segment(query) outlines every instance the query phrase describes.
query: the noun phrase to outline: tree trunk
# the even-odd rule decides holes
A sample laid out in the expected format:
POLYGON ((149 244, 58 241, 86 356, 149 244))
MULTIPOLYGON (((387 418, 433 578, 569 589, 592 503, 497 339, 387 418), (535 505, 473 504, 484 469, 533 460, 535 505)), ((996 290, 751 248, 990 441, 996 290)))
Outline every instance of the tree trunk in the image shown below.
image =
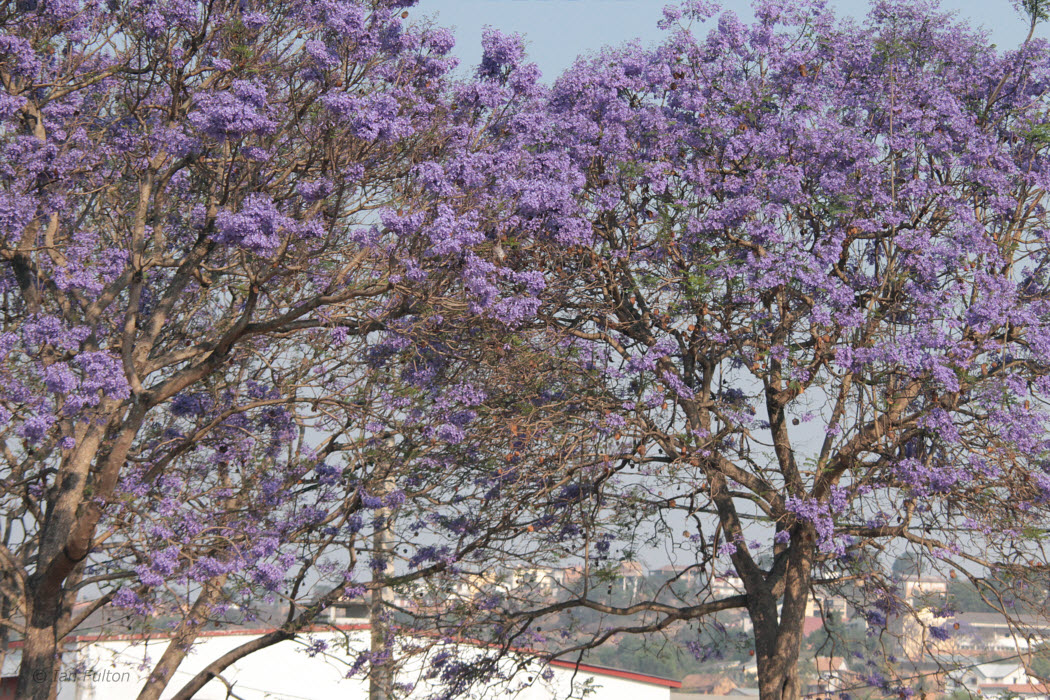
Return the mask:
MULTIPOLYGON (((7 658, 11 641, 10 639, 11 629, 6 625, 0 625, 0 669, 2 669, 7 658)), ((0 596, 0 620, 6 621, 11 619, 12 601, 6 596, 0 596)))
POLYGON ((269 647, 284 641, 294 639, 299 632, 314 622, 318 615, 339 599, 345 592, 342 587, 336 587, 303 611, 297 618, 288 618, 280 628, 260 637, 251 640, 231 650, 211 663, 199 672, 174 695, 170 700, 190 700, 213 679, 217 677, 231 665, 255 652, 269 647))
POLYGON ((75 579, 91 551, 95 530, 103 512, 102 502, 112 494, 132 442, 144 420, 148 407, 136 402, 114 438, 107 438, 110 426, 120 423, 120 401, 103 400, 99 415, 108 415, 109 419, 95 422, 83 437, 74 454, 62 467, 56 478, 55 495, 49 495, 49 506, 41 533, 35 573, 30 576, 27 594, 28 618, 23 646, 17 693, 18 700, 50 700, 57 692, 57 676, 61 667, 60 624, 77 599, 75 579), (100 466, 93 480, 94 498, 85 498, 85 491, 95 462, 100 466))
POLYGON ((782 659, 775 657, 760 657, 758 663, 759 667, 758 680, 760 696, 761 700, 801 700, 801 688, 796 655, 794 659, 782 659))
POLYGON ((194 603, 189 613, 174 632, 169 643, 138 696, 138 700, 159 700, 160 696, 170 682, 173 675, 188 653, 192 645, 202 630, 212 605, 222 598, 222 589, 227 577, 224 573, 216 579, 208 582, 194 603))
POLYGON ((370 618, 370 624, 372 663, 369 675, 369 700, 391 700, 393 676, 392 659, 387 657, 389 628, 383 604, 385 588, 378 588, 372 591, 372 601, 370 618), (376 658, 383 658, 382 662, 376 664, 376 658))
MULTIPOLYGON (((748 607, 754 630, 760 700, 800 700, 803 691, 798 668, 806 606, 810 590, 813 547, 794 540, 789 551, 780 613, 777 612, 777 597, 768 586, 751 600, 748 607)), ((799 540, 813 536, 808 526, 795 536, 799 540)))
POLYGON ((57 679, 61 661, 56 629, 61 612, 57 596, 38 596, 32 602, 32 611, 27 623, 23 640, 20 670, 16 696, 20 700, 52 700, 57 693, 57 679))
MULTIPOLYGON (((389 589, 382 584, 372 589, 370 612, 370 650, 372 655, 369 679, 369 700, 391 700, 393 688, 393 658, 388 657, 388 652, 392 649, 394 640, 389 639, 390 632, 387 612, 384 602, 388 599, 389 589), (377 658, 383 658, 382 663, 376 663, 377 658)), ((392 541, 392 508, 384 507, 376 510, 375 517, 381 523, 376 529, 373 536, 373 556, 382 560, 385 565, 380 569, 376 569, 373 577, 374 581, 381 583, 384 578, 393 574, 391 545, 392 541)), ((384 496, 394 489, 394 485, 392 479, 385 479, 381 488, 380 496, 384 496)))

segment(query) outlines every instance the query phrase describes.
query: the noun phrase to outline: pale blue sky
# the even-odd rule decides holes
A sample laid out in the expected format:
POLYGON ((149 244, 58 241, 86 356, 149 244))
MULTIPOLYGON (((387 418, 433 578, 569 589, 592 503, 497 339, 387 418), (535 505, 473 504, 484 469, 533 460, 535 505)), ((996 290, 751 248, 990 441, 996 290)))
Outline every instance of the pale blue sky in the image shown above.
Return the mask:
MULTIPOLYGON (((661 34, 656 25, 660 18, 664 0, 421 0, 416 11, 436 17, 438 24, 455 29, 457 43, 456 53, 464 64, 475 65, 480 56, 481 29, 488 24, 504 31, 524 33, 529 43, 529 54, 542 70, 545 81, 550 81, 571 64, 578 54, 636 38, 649 42, 657 41, 661 34)), ((1014 9, 1010 0, 942 0, 942 8, 954 11, 974 24, 991 30, 993 41, 1003 48, 1019 45, 1027 32, 1027 23, 1014 9)), ((864 0, 828 0, 838 14, 863 17, 869 4, 864 0)), ((750 1, 723 0, 722 9, 731 9, 743 17, 750 18, 750 1)), ((1045 23, 1037 31, 1040 36, 1050 38, 1050 26, 1045 23)))

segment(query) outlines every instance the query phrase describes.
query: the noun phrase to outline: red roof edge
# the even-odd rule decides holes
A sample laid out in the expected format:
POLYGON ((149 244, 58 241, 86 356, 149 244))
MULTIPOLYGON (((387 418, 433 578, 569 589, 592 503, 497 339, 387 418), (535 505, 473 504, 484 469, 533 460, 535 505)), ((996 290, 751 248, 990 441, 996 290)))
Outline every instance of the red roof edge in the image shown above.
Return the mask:
POLYGON ((622 678, 670 688, 682 688, 682 682, 670 679, 634 672, 556 659, 549 661, 550 665, 559 667, 566 668, 602 675, 622 678))

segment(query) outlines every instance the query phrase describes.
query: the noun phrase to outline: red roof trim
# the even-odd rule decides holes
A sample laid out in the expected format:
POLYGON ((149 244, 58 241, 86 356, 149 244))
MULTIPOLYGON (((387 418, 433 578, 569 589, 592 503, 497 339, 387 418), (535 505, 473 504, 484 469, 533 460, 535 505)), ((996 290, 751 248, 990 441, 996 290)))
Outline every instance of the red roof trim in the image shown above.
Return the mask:
POLYGON ((1050 684, 1035 683, 1027 684, 986 683, 978 683, 979 689, 1001 689, 1016 692, 1023 692, 1040 693, 1045 694, 1050 692, 1050 684))
POLYGON ((622 678, 670 688, 681 688, 683 682, 634 672, 591 665, 556 659, 549 662, 553 666, 572 669, 596 674, 622 678))

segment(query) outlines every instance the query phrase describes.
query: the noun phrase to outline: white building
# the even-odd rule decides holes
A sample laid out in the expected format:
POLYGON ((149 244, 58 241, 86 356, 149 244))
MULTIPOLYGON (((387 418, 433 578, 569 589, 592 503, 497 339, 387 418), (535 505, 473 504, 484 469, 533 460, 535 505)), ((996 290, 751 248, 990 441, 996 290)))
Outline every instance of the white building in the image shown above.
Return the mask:
POLYGON ((1035 683, 1037 679, 1031 678, 1028 674, 1024 664, 1018 661, 981 663, 949 672, 949 690, 962 689, 975 694, 982 694, 983 690, 990 686, 1000 687, 1017 686, 1035 683))
POLYGON ((902 581, 905 600, 914 603, 922 599, 940 595, 942 596, 947 594, 948 582, 945 578, 934 576, 906 576, 902 581))
MULTIPOLYGON (((293 641, 282 642, 250 655, 228 668, 222 675, 224 682, 214 679, 194 697, 200 700, 228 700, 231 688, 236 697, 253 700, 368 700, 368 681, 360 675, 345 678, 359 654, 369 648, 369 625, 360 624, 314 630, 293 641)), ((169 641, 163 637, 143 638, 140 634, 108 637, 77 638, 71 645, 60 680, 58 700, 133 700, 169 641)), ((671 689, 681 688, 681 682, 613 669, 561 661, 552 662, 546 673, 538 660, 509 680, 474 690, 467 697, 476 700, 492 697, 537 700, 592 697, 604 700, 670 700, 671 689)), ((177 672, 162 698, 169 698, 208 663, 269 630, 226 630, 204 632, 177 672)), ((486 654, 486 649, 462 643, 452 646, 435 647, 410 658, 398 672, 395 682, 412 686, 410 698, 422 700, 441 687, 429 676, 436 653, 454 651, 461 660, 486 654)), ((12 648, 4 664, 0 698, 13 696, 19 654, 12 648)), ((399 641, 403 648, 432 646, 433 639, 410 637, 399 641)), ((525 653, 515 652, 500 661, 507 671, 529 657, 525 653)))
POLYGON ((715 599, 720 599, 734 596, 745 592, 743 581, 739 577, 733 576, 718 576, 712 582, 710 588, 715 599))

